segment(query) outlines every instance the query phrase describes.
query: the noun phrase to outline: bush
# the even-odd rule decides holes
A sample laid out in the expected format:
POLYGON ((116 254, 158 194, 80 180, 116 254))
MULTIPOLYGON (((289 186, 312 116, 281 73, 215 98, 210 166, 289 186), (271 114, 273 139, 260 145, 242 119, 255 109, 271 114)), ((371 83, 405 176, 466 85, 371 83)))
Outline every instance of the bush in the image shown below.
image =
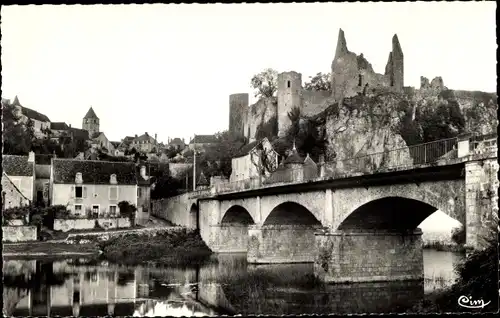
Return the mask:
POLYGON ((132 204, 126 201, 122 201, 118 203, 118 206, 120 210, 120 216, 122 217, 129 218, 131 225, 134 225, 135 213, 137 210, 137 208, 132 204))
POLYGON ((33 207, 29 206, 26 206, 22 207, 14 207, 6 209, 3 212, 3 224, 7 224, 7 221, 16 220, 23 220, 27 217, 25 216, 31 215, 33 207))
POLYGON ((466 236, 465 228, 462 226, 458 228, 454 228, 452 231, 452 235, 451 239, 458 245, 462 245, 465 244, 466 236))
POLYGON ((147 262, 153 262, 169 264, 185 265, 199 263, 205 260, 211 253, 210 249, 206 245, 197 231, 182 229, 178 230, 165 231, 154 233, 144 233, 140 234, 134 233, 113 237, 106 241, 100 241, 98 244, 103 253, 104 257, 110 261, 127 264, 139 264, 147 262))

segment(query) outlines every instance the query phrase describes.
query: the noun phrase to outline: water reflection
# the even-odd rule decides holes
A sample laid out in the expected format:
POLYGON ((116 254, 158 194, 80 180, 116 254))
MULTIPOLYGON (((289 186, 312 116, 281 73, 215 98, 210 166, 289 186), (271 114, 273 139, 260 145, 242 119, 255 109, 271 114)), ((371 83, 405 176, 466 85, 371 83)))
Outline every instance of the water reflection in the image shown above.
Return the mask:
MULTIPOLYGON (((3 262, 4 278, 4 314, 18 316, 103 316, 107 315, 128 316, 211 316, 219 314, 266 314, 363 313, 403 312, 424 298, 424 282, 379 283, 340 285, 324 285, 314 279, 312 264, 248 265, 244 254, 216 255, 208 265, 183 268, 146 266, 128 267, 94 260, 74 259, 53 262, 8 260, 3 262)), ((440 273, 434 269, 441 268, 439 257, 433 254, 434 267, 424 262, 426 269, 432 269, 436 276, 440 273)), ((444 269, 448 275, 451 269, 444 269)))

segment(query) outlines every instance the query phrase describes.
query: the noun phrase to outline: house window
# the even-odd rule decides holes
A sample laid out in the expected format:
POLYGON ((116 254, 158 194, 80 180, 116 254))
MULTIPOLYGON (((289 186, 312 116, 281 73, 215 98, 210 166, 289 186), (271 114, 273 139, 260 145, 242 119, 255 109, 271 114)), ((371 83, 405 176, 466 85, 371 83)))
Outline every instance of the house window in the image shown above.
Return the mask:
POLYGON ((142 196, 142 188, 139 187, 137 190, 137 196, 140 197, 142 196))
POLYGON ((358 86, 362 86, 362 76, 363 75, 359 74, 359 79, 358 86))
POLYGON ((110 205, 109 207, 109 211, 111 215, 116 215, 117 213, 117 206, 115 205, 110 205))
POLYGON ((75 197, 78 198, 82 198, 83 196, 83 188, 80 186, 76 186, 75 189, 75 197))
POLYGON ((82 205, 75 205, 75 215, 81 215, 82 213, 82 205))
POLYGON ((115 186, 109 188, 109 199, 112 200, 117 200, 118 198, 118 188, 115 186))
POLYGON ((92 211, 93 215, 99 214, 99 205, 92 205, 92 211))
POLYGON ((287 81, 287 87, 290 88, 291 84, 291 82, 289 81, 287 81))

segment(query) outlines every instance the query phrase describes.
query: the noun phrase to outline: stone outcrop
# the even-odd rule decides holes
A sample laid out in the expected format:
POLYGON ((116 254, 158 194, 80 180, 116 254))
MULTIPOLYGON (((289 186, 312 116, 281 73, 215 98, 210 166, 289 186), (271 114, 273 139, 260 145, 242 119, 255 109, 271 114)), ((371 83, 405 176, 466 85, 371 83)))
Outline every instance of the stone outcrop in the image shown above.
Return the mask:
POLYGON ((379 156, 369 156, 359 160, 339 162, 336 167, 329 167, 347 171, 353 169, 357 170, 366 168, 371 171, 395 164, 395 160, 411 163, 411 158, 408 152, 399 153, 396 157, 386 151, 400 149, 406 147, 406 142, 398 132, 405 110, 397 108, 402 97, 391 92, 378 95, 370 96, 363 96, 359 95, 353 98, 344 98, 341 108, 336 104, 332 105, 325 113, 324 125, 327 143, 326 154, 327 161, 339 161, 356 157, 362 157, 370 154, 386 152, 379 156))

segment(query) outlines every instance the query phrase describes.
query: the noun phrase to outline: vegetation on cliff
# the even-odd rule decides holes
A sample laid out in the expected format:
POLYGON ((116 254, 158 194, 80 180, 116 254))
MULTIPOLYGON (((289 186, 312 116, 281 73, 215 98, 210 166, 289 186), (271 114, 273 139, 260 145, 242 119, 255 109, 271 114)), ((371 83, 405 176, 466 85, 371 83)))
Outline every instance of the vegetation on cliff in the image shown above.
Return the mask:
POLYGON ((277 79, 278 81, 278 72, 273 69, 269 68, 253 76, 251 80, 251 86, 255 91, 255 97, 265 98, 268 97, 273 97, 276 93, 278 86, 277 79))
POLYGON ((143 263, 158 263, 176 265, 184 265, 203 262, 211 255, 211 251, 202 239, 198 231, 186 229, 177 229, 173 230, 166 230, 162 232, 150 233, 134 233, 113 237, 106 241, 99 241, 98 244, 101 251, 106 259, 112 262, 130 265, 135 265, 143 263))

